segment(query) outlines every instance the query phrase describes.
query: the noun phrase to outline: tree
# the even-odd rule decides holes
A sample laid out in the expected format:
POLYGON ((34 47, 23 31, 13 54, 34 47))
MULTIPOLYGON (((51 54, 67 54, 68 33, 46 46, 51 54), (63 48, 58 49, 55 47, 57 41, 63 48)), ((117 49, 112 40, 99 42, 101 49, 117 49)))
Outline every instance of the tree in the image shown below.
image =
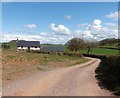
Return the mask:
POLYGON ((9 44, 5 43, 2 43, 1 47, 4 49, 9 49, 10 48, 9 44))
POLYGON ((98 47, 98 42, 96 41, 87 41, 86 44, 88 49, 87 50, 87 54, 92 53, 93 49, 93 48, 98 47))
POLYGON ((80 49, 83 49, 86 45, 84 41, 82 39, 78 38, 74 38, 70 40, 69 40, 66 44, 68 50, 72 51, 76 51, 80 49))

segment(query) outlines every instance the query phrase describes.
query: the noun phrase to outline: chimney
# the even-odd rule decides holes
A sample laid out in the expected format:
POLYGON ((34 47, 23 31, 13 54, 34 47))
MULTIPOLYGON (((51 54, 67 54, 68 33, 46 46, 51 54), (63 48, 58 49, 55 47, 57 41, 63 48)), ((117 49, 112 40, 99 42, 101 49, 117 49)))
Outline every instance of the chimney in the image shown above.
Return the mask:
POLYGON ((20 41, 18 40, 17 38, 16 42, 20 41))

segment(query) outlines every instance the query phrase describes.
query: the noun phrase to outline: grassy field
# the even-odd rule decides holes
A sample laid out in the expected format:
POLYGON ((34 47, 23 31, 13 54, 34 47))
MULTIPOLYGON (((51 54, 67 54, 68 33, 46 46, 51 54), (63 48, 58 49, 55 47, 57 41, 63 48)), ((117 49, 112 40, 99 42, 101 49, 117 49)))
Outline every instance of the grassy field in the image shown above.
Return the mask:
POLYGON ((118 45, 114 44, 107 44, 99 47, 103 47, 114 48, 118 48, 118 45))
POLYGON ((3 80, 3 84, 5 84, 11 80, 18 79, 18 78, 23 76, 28 73, 30 73, 36 71, 48 70, 52 68, 59 67, 66 67, 71 66, 73 65, 82 63, 88 61, 88 59, 77 57, 73 57, 62 55, 48 54, 35 53, 29 52, 18 52, 11 50, 3 50, 2 55, 2 62, 3 80))
MULTIPOLYGON (((115 50, 116 49, 94 48, 92 49, 92 53, 91 54, 119 55, 120 52, 120 50, 115 50)), ((11 50, 12 49, 12 50, 16 50, 16 43, 15 42, 9 42, 8 44, 9 44, 11 50)), ((107 44, 101 47, 118 48, 116 45, 116 44, 107 44)), ((76 52, 75 53, 80 53, 83 54, 83 53, 87 53, 87 49, 82 49, 76 52)), ((49 44, 42 44, 41 46, 46 46, 49 45, 49 44)), ((71 52, 65 49, 65 52, 71 52)), ((50 44, 51 46, 52 44, 50 44)), ((63 45, 64 46, 64 45, 63 45)), ((74 53, 74 52, 73 53, 74 53)))
MULTIPOLYGON (((92 52, 89 53, 92 54, 99 54, 112 55, 119 55, 120 51, 120 50, 108 49, 98 48, 94 48, 93 47, 92 52)), ((87 53, 87 49, 80 49, 82 50, 78 50, 78 51, 74 53, 79 53, 84 54, 82 53, 87 53)), ((71 52, 67 50, 66 50, 65 52, 71 52)))
POLYGON ((109 49, 105 49, 95 48, 94 50, 93 48, 93 53, 97 54, 101 54, 112 55, 118 55, 118 54, 120 51, 120 50, 109 49))

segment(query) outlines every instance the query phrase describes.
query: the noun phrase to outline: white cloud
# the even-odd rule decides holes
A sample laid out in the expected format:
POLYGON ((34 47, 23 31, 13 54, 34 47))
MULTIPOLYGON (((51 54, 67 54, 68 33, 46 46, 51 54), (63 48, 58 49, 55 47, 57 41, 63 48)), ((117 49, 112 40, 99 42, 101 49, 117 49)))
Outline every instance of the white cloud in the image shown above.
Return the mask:
POLYGON ((27 24, 23 26, 27 28, 29 29, 32 29, 37 28, 37 25, 33 24, 27 24))
POLYGON ((70 33, 70 32, 69 28, 68 28, 61 24, 57 26, 56 27, 54 23, 51 23, 50 26, 50 30, 54 32, 54 34, 65 35, 69 35, 70 33))
POLYGON ((72 16, 71 15, 67 15, 63 17, 66 19, 71 20, 72 18, 72 16))
POLYGON ((77 34, 80 34, 81 32, 81 30, 75 30, 76 35, 77 34))
POLYGON ((93 38, 95 36, 92 35, 90 30, 85 30, 84 32, 83 30, 83 35, 84 37, 93 38))
POLYGON ((16 34, 16 31, 10 33, 6 32, 8 33, 3 33, 3 39, 1 40, 6 41, 14 40, 18 38, 24 40, 37 40, 41 42, 42 43, 46 43, 59 44, 63 44, 67 42, 69 40, 75 37, 84 38, 82 39, 89 40, 87 39, 92 40, 100 40, 106 38, 118 38, 118 31, 117 24, 118 26, 117 22, 110 22, 104 23, 104 25, 101 24, 103 24, 102 21, 100 19, 97 19, 93 20, 90 24, 86 23, 85 25, 81 24, 78 25, 83 25, 82 30, 81 27, 77 30, 72 31, 68 28, 65 26, 61 24, 57 26, 53 23, 50 24, 50 30, 53 32, 40 32, 28 33, 28 32, 23 30, 22 32, 24 33, 19 32, 19 29, 18 32, 17 30, 18 34, 16 34))
POLYGON ((12 34, 4 33, 2 39, 0 39, 2 43, 3 42, 7 42, 13 40, 19 39, 20 40, 35 41, 40 41, 40 43, 47 43, 58 44, 62 44, 67 42, 71 37, 67 36, 68 37, 59 35, 53 35, 55 34, 44 32, 40 32, 42 33, 38 33, 37 35, 29 35, 29 37, 26 33, 25 35, 21 34, 16 34, 10 33, 12 34))
POLYGON ((110 18, 114 20, 118 20, 118 13, 120 13, 116 11, 116 12, 111 13, 105 16, 108 18, 110 18))
MULTIPOLYGON (((78 32, 74 32, 75 34, 73 35, 76 35, 81 38, 87 39, 91 39, 100 40, 104 38, 118 38, 118 27, 116 22, 110 23, 111 22, 107 23, 103 23, 106 25, 104 26, 102 25, 102 21, 100 19, 96 19, 90 24, 84 25, 82 30, 81 31, 77 30, 76 31, 78 32)), ((80 23, 79 25, 81 25, 80 23)))
POLYGON ((37 35, 31 35, 27 36, 29 35, 17 34, 3 34, 3 39, 1 40, 5 41, 16 40, 16 39, 23 40, 33 40, 33 41, 37 39, 38 40, 39 38, 39 41, 41 37, 37 35))
POLYGON ((117 26, 117 23, 107 22, 109 23, 105 23, 106 26, 110 26, 114 27, 117 26))
POLYGON ((102 25, 101 27, 101 20, 97 19, 96 18, 93 22, 92 28, 96 30, 97 30, 101 29, 102 25))
POLYGON ((86 29, 87 26, 88 28, 89 24, 88 23, 84 23, 82 24, 78 24, 77 27, 81 29, 86 29))
POLYGON ((101 20, 97 19, 96 18, 93 22, 94 25, 100 25, 101 24, 101 20))

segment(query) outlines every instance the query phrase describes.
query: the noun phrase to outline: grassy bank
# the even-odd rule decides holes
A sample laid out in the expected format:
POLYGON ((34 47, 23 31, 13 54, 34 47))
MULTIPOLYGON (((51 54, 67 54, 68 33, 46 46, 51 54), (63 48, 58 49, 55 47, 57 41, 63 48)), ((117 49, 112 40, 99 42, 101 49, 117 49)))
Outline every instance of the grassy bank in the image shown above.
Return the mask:
POLYGON ((50 54, 35 53, 29 52, 18 52, 11 50, 3 50, 2 57, 3 77, 3 84, 6 84, 8 81, 16 79, 19 77, 21 77, 27 73, 41 70, 45 70, 50 69, 56 67, 64 67, 71 66, 73 65, 82 63, 88 61, 88 59, 82 58, 80 57, 60 55, 50 54))
POLYGON ((102 61, 99 66, 96 70, 95 73, 96 71, 96 76, 99 81, 100 81, 99 84, 108 89, 114 92, 114 94, 119 95, 120 95, 120 64, 119 66, 120 62, 120 56, 106 56, 108 57, 104 57, 102 60, 102 61))

